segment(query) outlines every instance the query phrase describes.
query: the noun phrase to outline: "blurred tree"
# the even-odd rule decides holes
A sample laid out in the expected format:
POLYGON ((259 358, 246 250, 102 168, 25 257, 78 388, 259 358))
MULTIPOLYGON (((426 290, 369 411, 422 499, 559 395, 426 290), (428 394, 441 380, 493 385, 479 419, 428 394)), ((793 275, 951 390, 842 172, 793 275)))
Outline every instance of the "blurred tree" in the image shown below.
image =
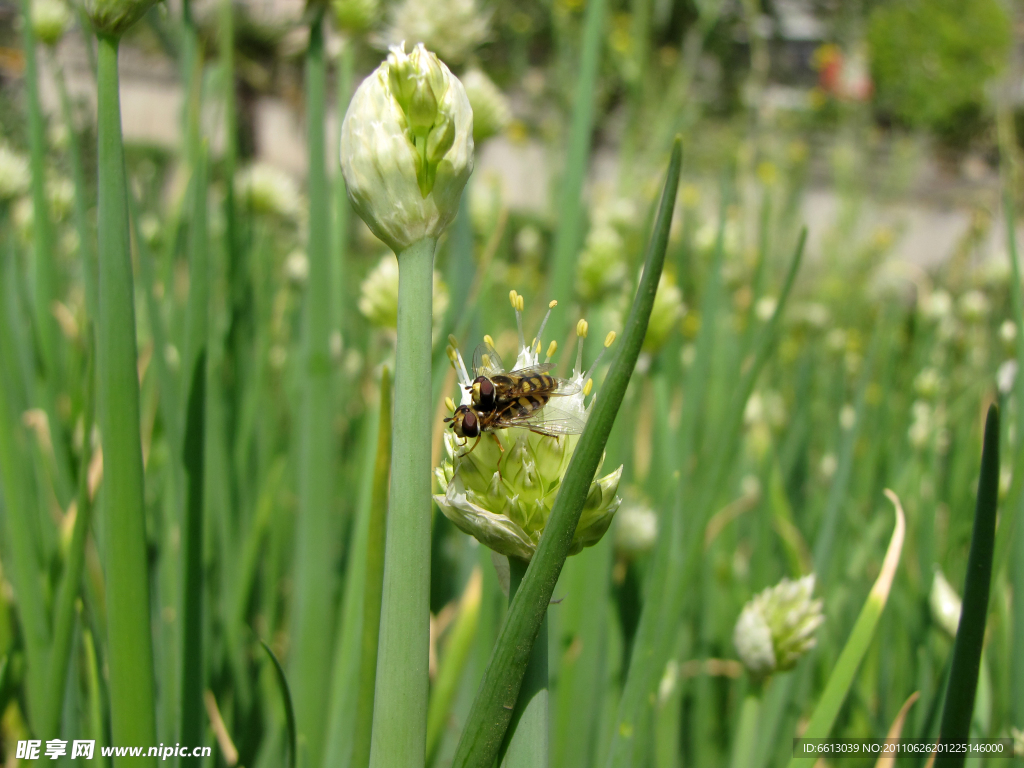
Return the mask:
POLYGON ((868 33, 872 72, 876 87, 876 104, 885 115, 909 127, 932 129, 948 144, 964 145, 986 125, 986 84, 1004 67, 1011 39, 1010 22, 999 0, 901 0, 876 6, 870 15, 868 33))

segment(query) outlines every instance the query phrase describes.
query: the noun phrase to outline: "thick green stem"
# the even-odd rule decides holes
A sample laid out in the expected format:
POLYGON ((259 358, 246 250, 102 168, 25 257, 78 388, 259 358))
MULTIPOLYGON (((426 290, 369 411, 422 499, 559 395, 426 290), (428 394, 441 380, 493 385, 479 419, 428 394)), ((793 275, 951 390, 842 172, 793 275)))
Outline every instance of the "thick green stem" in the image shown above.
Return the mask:
MULTIPOLYGON (((499 765, 503 768, 544 768, 548 763, 548 622, 546 614, 534 643, 506 737, 506 742, 499 765)), ((529 564, 517 558, 509 558, 510 582, 510 601, 516 594, 529 564)))
MULTIPOLYGON (((139 391, 133 282, 129 245, 127 193, 121 129, 118 70, 118 38, 101 36, 98 42, 98 133, 99 311, 97 327, 97 393, 105 468, 102 500, 107 608, 112 741, 116 744, 156 744, 152 645, 144 509, 144 480, 140 432, 139 391)), ((153 758, 133 759, 132 764, 156 766, 153 758)))
POLYGON ((324 121, 326 78, 323 42, 323 19, 321 13, 311 24, 309 45, 306 56, 306 83, 310 209, 308 254, 310 271, 304 310, 303 404, 299 425, 299 514, 296 545, 296 600, 293 617, 294 644, 290 652, 291 682, 300 739, 308 766, 319 766, 323 750, 327 716, 327 687, 323 681, 331 674, 324 664, 331 659, 334 594, 333 563, 335 526, 332 501, 333 393, 329 346, 330 326, 331 270, 329 249, 330 195, 326 174, 324 121))
POLYGON ((757 744, 758 723, 760 715, 762 692, 762 684, 758 682, 752 682, 752 687, 745 698, 742 707, 739 725, 731 759, 731 768, 749 768, 753 766, 757 744))
POLYGON ((371 768, 422 768, 425 759, 428 676, 431 491, 431 402, 430 389, 431 347, 432 270, 436 240, 425 238, 399 253, 399 286, 393 440, 390 495, 385 551, 385 564, 370 764, 371 768))

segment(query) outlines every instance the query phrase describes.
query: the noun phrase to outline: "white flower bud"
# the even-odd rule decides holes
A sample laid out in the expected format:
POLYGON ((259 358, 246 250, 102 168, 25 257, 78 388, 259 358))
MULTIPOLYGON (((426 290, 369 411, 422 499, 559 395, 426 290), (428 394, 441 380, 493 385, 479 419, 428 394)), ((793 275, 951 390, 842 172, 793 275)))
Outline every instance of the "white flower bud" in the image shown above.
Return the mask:
POLYGON ((254 213, 277 216, 286 219, 294 220, 298 217, 300 209, 300 195, 296 183, 289 175, 277 168, 265 163, 256 163, 238 173, 236 181, 239 196, 251 209, 254 213))
POLYGON ((511 108, 505 95, 483 71, 475 67, 462 74, 461 79, 473 111, 473 133, 475 142, 480 142, 504 131, 512 120, 511 108))
POLYGON ((473 167, 472 111, 462 84, 434 54, 419 45, 407 55, 403 46, 392 48, 388 58, 358 88, 347 111, 342 129, 340 157, 350 201, 375 235, 398 253, 422 239, 438 237, 456 215, 463 189, 473 167))
POLYGON ((5 144, 0 143, 0 204, 9 201, 27 192, 29 187, 30 179, 29 167, 27 158, 14 152, 5 144))
POLYGON ((946 579, 940 570, 936 567, 929 596, 929 603, 933 619, 950 637, 956 637, 961 613, 962 602, 960 597, 946 579))
POLYGON ((462 62, 488 37, 489 16, 479 9, 475 0, 404 0, 391 8, 388 28, 379 39, 386 45, 397 45, 405 41, 411 43, 422 43, 430 50, 435 51, 447 61, 456 64, 462 62))
POLYGON ((616 550, 622 555, 628 558, 632 558, 649 552, 653 547, 657 539, 658 527, 658 521, 657 514, 647 506, 637 503, 632 503, 621 508, 616 517, 615 542, 616 550))
POLYGON ((812 599, 815 578, 812 574, 795 581, 784 579, 777 585, 761 592, 745 605, 736 624, 734 642, 741 660, 753 676, 762 678, 776 671, 783 671, 793 668, 798 660, 816 644, 814 633, 824 620, 821 600, 812 599))
POLYGON ((71 22, 72 18, 71 9, 61 0, 33 0, 31 8, 32 29, 35 37, 46 46, 54 46, 60 41, 71 22))
POLYGON ((332 5, 336 23, 339 29, 349 32, 362 32, 372 27, 376 21, 379 13, 379 0, 333 0, 332 5))

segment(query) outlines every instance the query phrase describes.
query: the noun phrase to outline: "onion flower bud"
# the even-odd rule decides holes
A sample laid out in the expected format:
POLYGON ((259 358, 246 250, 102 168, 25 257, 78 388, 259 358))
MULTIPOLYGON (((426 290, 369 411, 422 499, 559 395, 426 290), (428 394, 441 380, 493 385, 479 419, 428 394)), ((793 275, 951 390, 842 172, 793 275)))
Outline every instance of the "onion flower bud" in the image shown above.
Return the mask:
POLYGON ((795 581, 784 579, 777 585, 761 592, 745 605, 737 622, 734 633, 734 643, 741 660, 754 678, 765 678, 774 672, 792 669, 800 658, 817 644, 814 633, 823 622, 822 601, 812 599, 815 577, 811 574, 795 581))
POLYGON ((42 44, 52 47, 60 41, 72 20, 72 12, 65 2, 61 0, 33 0, 31 8, 31 17, 33 34, 42 44))
POLYGON ((31 177, 27 158, 11 150, 6 144, 0 143, 0 204, 9 202, 28 191, 31 177))
POLYGON ((455 217, 463 189, 473 167, 472 111, 463 85, 435 55, 419 44, 407 55, 404 45, 393 47, 386 60, 359 86, 347 111, 342 128, 340 153, 342 170, 352 204, 374 234, 397 253, 425 238, 437 238, 455 217))
POLYGON ((510 123, 512 118, 511 109, 507 98, 497 86, 481 69, 474 67, 465 72, 461 79, 473 111, 473 133, 475 142, 481 142, 504 131, 510 123))
POLYGON ((97 34, 119 37, 156 4, 157 0, 84 0, 84 9, 97 34))
MULTIPOLYGON (((443 493, 433 496, 440 509, 456 526, 500 554, 529 561, 537 548, 580 434, 542 434, 522 428, 500 428, 482 434, 473 448, 449 430, 445 431, 446 456, 434 471, 443 493)), ((599 541, 609 527, 622 500, 616 496, 623 467, 601 477, 600 465, 592 482, 568 553, 575 554, 599 541)), ((582 346, 588 329, 585 320, 577 326, 579 341, 576 364, 571 380, 577 390, 575 394, 552 397, 543 408, 545 420, 585 423, 593 401, 587 402, 593 388, 590 374, 582 369, 582 346)), ((522 297, 514 291, 509 295, 516 310, 519 332, 519 353, 513 371, 543 363, 542 325, 535 339, 527 344, 521 328, 522 297)), ((448 355, 460 379, 463 407, 472 404, 472 381, 453 339, 448 355)), ((546 349, 548 362, 558 347, 553 341, 546 349)), ((605 340, 605 349, 615 340, 611 332, 605 340)), ((453 412, 456 404, 449 398, 446 403, 453 412)), ((600 354, 589 370, 593 371, 600 361, 600 354)))

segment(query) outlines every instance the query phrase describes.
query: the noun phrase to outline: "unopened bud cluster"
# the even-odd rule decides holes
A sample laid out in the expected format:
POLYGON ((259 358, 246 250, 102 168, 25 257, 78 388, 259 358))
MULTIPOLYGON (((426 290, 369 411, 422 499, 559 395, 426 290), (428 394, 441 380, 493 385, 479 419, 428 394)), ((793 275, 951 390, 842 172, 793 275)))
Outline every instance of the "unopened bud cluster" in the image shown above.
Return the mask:
POLYGON ((460 197, 473 165, 472 111, 462 84, 435 55, 419 44, 408 54, 403 45, 393 47, 386 60, 358 87, 343 122, 340 157, 348 192, 353 205, 375 235, 399 253, 421 239, 439 236, 457 213, 460 197))
POLYGON ((751 674, 757 678, 764 678, 775 672, 792 669, 798 660, 817 643, 814 634, 824 620, 821 600, 812 599, 815 577, 811 574, 795 581, 784 579, 777 585, 764 590, 745 605, 737 622, 734 633, 734 643, 741 660, 751 674))

